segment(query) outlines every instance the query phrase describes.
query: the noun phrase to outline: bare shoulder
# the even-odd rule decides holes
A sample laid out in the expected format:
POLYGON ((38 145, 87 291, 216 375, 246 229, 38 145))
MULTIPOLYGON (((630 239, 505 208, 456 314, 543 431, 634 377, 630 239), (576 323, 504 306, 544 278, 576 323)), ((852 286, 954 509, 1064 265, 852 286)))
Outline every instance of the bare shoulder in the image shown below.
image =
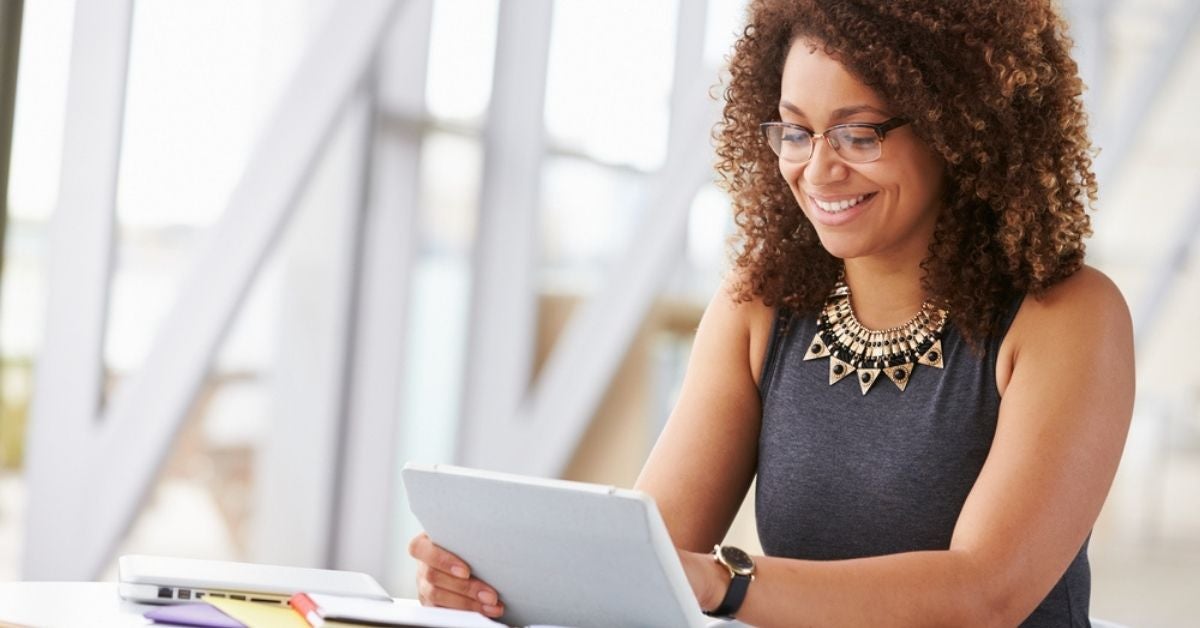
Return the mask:
POLYGON ((1071 336, 1103 330, 1114 332, 1131 329, 1131 320, 1127 304, 1118 287, 1107 275, 1091 266, 1086 266, 1050 288, 1038 298, 1028 298, 1022 306, 1014 325, 1020 324, 1020 331, 1026 334, 1042 337, 1052 332, 1056 334, 1065 332, 1071 336))
POLYGON ((746 300, 739 300, 736 295, 743 280, 743 274, 737 269, 732 269, 724 277, 720 288, 713 299, 714 303, 723 303, 725 307, 735 312, 737 316, 748 323, 763 317, 770 319, 774 309, 764 304, 761 298, 756 296, 746 300))
POLYGON ((1100 308, 1105 312, 1117 313, 1122 312, 1127 314, 1128 309, 1118 287, 1108 276, 1094 267, 1085 265, 1076 272, 1052 287, 1039 299, 1033 299, 1034 309, 1047 311, 1048 313, 1068 311, 1082 307, 1089 308, 1100 308))
POLYGON ((1049 289, 1042 296, 1025 299, 1001 347, 998 377, 1001 391, 1005 390, 1012 368, 1020 362, 1022 357, 1056 361, 1063 360, 1065 364, 1094 364, 1093 360, 1133 365, 1132 323, 1128 306, 1118 287, 1107 275, 1091 266, 1085 266, 1049 289))
POLYGON ((765 304, 761 298, 755 297, 745 301, 739 301, 736 295, 741 276, 736 269, 728 273, 709 307, 706 319, 710 316, 736 326, 743 331, 747 346, 747 361, 755 382, 759 381, 761 367, 764 360, 775 315, 775 308, 765 304))

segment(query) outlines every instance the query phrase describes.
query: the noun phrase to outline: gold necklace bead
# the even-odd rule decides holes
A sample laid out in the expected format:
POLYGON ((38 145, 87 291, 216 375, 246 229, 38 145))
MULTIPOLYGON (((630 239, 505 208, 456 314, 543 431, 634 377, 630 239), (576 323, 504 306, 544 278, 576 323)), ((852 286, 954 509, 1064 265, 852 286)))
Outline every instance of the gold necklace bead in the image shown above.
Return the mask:
POLYGON ((935 306, 927 300, 916 314, 905 324, 881 330, 868 329, 857 318, 850 303, 850 289, 840 278, 826 302, 818 319, 818 331, 810 346, 815 348, 808 351, 803 360, 826 358, 831 359, 829 377, 831 386, 856 369, 865 369, 858 379, 863 396, 880 378, 876 376, 881 372, 903 392, 906 388, 918 363, 937 368, 944 368, 944 360, 940 341, 948 315, 946 311, 935 306))

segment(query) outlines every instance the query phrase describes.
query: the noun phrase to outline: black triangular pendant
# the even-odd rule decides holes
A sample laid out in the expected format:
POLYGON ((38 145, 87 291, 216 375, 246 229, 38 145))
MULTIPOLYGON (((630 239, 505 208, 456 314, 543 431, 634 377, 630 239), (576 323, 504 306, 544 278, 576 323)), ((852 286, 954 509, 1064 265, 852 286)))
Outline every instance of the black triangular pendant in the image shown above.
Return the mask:
POLYGON ((944 356, 940 339, 938 339, 933 344, 918 360, 919 363, 936 368, 943 368, 944 364, 944 356))
POLYGON ((881 369, 874 368, 869 369, 858 369, 858 379, 861 389, 863 395, 865 395, 878 378, 881 369))
POLYGON ((810 360, 830 356, 831 354, 829 348, 825 343, 819 330, 810 344, 803 360, 810 360))
POLYGON ((906 363, 900 365, 887 367, 883 371, 892 382, 902 391, 904 392, 915 366, 911 363, 906 363))
POLYGON ((854 366, 841 360, 835 356, 830 356, 829 384, 832 385, 838 381, 849 375, 855 370, 854 366))

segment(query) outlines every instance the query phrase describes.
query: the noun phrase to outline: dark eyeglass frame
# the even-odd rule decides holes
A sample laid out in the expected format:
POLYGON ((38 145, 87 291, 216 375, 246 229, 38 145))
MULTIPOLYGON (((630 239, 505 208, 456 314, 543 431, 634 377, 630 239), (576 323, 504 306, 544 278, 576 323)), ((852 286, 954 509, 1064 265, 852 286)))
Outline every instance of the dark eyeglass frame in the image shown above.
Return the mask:
POLYGON ((767 122, 760 124, 760 132, 770 148, 779 157, 793 163, 803 163, 811 159, 818 139, 824 139, 839 157, 846 161, 853 163, 868 163, 878 160, 882 155, 882 144, 888 132, 908 124, 912 121, 901 117, 893 117, 879 124, 863 123, 858 122, 835 125, 828 128, 823 133, 817 133, 813 130, 801 125, 779 121, 767 122), (828 135, 832 132, 846 128, 871 128, 879 139, 880 145, 879 154, 871 159, 859 161, 849 159, 841 153, 835 140, 828 135), (771 141, 770 134, 772 128, 789 129, 801 131, 809 134, 811 138, 809 155, 803 159, 790 159, 782 156, 782 146, 777 148, 771 141))

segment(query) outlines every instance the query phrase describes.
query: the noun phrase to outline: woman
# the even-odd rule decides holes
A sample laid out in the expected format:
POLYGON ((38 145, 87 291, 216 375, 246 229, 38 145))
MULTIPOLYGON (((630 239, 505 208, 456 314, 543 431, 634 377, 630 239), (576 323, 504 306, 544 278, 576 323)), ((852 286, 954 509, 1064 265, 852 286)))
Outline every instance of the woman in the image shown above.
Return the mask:
MULTIPOLYGON (((1090 232, 1084 201, 1096 198, 1079 83, 1062 22, 1045 0, 995 3, 985 0, 754 0, 745 32, 734 48, 718 147, 718 169, 733 200, 739 235, 734 271, 704 314, 678 403, 636 486, 656 499, 702 609, 754 625, 1088 625, 1089 576, 1086 542, 1116 470, 1133 408, 1133 348, 1128 309, 1111 280, 1083 263, 1083 240, 1090 232), (751 559, 719 544, 755 476, 759 535, 767 556, 751 559)), ((465 564, 420 535, 412 542, 423 602, 502 614, 497 591, 470 576, 465 564)))

